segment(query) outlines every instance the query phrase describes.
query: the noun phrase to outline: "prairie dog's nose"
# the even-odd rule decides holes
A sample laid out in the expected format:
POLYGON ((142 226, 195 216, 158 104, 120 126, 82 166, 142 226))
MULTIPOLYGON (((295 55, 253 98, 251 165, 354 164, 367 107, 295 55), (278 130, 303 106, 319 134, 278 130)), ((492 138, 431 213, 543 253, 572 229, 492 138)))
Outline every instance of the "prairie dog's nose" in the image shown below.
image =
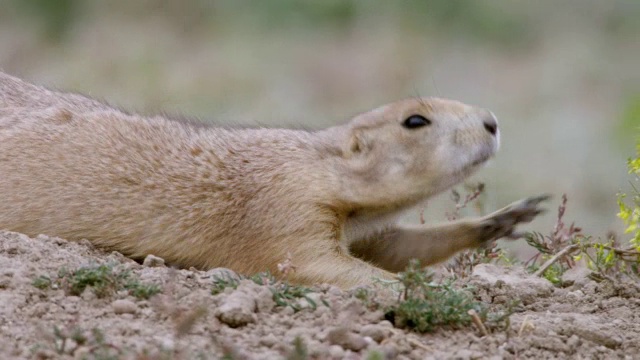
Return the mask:
POLYGON ((487 114, 483 119, 483 123, 484 127, 491 135, 495 136, 497 132, 498 128, 498 125, 497 120, 495 116, 492 112, 488 111, 487 110, 487 114))

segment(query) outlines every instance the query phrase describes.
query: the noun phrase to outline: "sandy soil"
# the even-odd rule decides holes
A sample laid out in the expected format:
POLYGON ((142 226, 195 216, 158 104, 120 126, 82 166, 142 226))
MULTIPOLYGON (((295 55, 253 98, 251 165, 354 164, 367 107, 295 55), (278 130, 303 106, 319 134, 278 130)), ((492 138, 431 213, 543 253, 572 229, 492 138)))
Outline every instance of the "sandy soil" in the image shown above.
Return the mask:
POLYGON ((318 286, 308 297, 319 305, 314 309, 304 298, 295 304, 303 309, 296 312, 291 306, 276 306, 268 288, 244 279, 235 290, 228 288, 216 296, 211 293, 213 277, 232 273, 217 269, 208 272, 170 269, 158 262, 141 265, 116 253, 108 254, 92 248, 89 243, 75 243, 43 235, 33 239, 21 234, 0 231, 0 354, 2 359, 217 359, 228 353, 237 359, 267 359, 294 358, 295 338, 301 339, 311 359, 397 358, 402 359, 523 359, 528 358, 631 359, 640 357, 640 287, 633 283, 594 282, 588 279, 585 271, 573 271, 564 279, 573 285, 558 288, 519 269, 480 264, 468 282, 475 287, 475 296, 492 307, 498 307, 515 298, 522 302, 511 317, 509 330, 482 336, 475 327, 458 330, 442 330, 427 334, 417 334, 393 327, 381 310, 373 310, 351 293, 329 286, 318 286), (54 287, 42 290, 33 286, 33 280, 40 276, 56 277, 61 268, 73 270, 83 265, 115 263, 119 269, 127 269, 142 282, 160 284, 162 293, 142 301, 121 290, 100 298, 89 288, 76 297, 54 287))

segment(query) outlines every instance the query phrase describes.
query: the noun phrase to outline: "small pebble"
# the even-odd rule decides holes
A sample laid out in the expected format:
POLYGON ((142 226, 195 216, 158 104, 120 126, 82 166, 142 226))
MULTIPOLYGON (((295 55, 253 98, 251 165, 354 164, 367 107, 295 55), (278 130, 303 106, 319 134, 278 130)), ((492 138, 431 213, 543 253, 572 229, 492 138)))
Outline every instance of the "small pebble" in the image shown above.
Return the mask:
POLYGON ((278 343, 278 340, 275 335, 271 334, 269 334, 267 335, 262 337, 259 342, 261 346, 271 347, 278 343))
POLYGON ((113 310, 115 314, 134 314, 137 310, 137 305, 133 302, 129 300, 123 299, 119 299, 121 300, 117 300, 113 301, 111 305, 113 310))
POLYGON ((367 347, 368 345, 367 341, 361 336, 350 331, 344 327, 337 327, 330 330, 327 335, 328 342, 334 345, 340 345, 342 348, 354 351, 359 351, 367 347))
POLYGON ((369 337, 379 343, 388 337, 391 333, 391 329, 387 327, 373 324, 363 325, 360 331, 361 336, 369 337))
POLYGON ((338 345, 331 345, 329 348, 329 355, 333 358, 343 358, 344 356, 344 351, 342 347, 338 345))
POLYGON ((165 261, 164 259, 151 254, 147 255, 143 261, 143 266, 150 267, 161 267, 165 266, 165 261))

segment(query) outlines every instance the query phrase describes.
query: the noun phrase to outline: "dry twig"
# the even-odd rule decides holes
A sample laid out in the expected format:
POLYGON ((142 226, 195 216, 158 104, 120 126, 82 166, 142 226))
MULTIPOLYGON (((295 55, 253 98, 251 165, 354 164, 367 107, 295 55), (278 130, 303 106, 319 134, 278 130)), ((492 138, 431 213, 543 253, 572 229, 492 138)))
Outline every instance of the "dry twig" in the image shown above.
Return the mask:
POLYGON ((563 249, 557 253, 551 258, 544 263, 534 274, 537 276, 543 276, 547 269, 560 259, 568 255, 579 248, 579 244, 571 244, 563 249))
POLYGON ((471 309, 467 312, 471 317, 472 321, 474 324, 476 326, 483 336, 488 336, 489 334, 488 330, 475 310, 471 309))

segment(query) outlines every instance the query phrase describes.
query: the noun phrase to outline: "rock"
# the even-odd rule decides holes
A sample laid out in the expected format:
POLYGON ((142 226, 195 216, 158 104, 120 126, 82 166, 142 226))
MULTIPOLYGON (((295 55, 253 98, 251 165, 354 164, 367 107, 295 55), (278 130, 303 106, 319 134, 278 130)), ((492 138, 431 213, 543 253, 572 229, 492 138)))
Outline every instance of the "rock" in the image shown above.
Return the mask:
POLYGON ((350 331, 344 327, 337 327, 330 330, 327 335, 327 339, 331 345, 338 345, 345 349, 351 350, 356 352, 361 350, 367 347, 368 343, 363 337, 350 331))
POLYGON ((232 270, 225 268, 216 268, 209 270, 205 273, 204 278, 209 278, 212 282, 220 279, 227 280, 240 280, 240 276, 232 270))
POLYGON ((472 280, 488 287, 502 287, 507 286, 513 294, 513 296, 519 298, 525 305, 536 301, 541 297, 547 297, 551 295, 555 289, 553 285, 547 280, 525 272, 524 269, 515 267, 503 267, 490 264, 479 264, 473 269, 472 276, 472 280))
POLYGON ((397 348, 393 343, 390 342, 388 343, 380 346, 380 351, 384 354, 384 358, 387 359, 396 359, 398 356, 399 352, 397 348))
POLYGON ((453 359, 465 360, 478 359, 482 358, 484 356, 481 352, 469 350, 470 349, 462 349, 460 350, 459 350, 454 354, 453 359))
POLYGON ((574 288, 581 288, 592 280, 588 276, 592 273, 589 269, 584 266, 574 266, 562 274, 562 281, 564 286, 574 286, 574 288))
POLYGON ((148 254, 143 261, 143 266, 150 267, 161 267, 165 266, 165 260, 161 258, 151 254, 148 254))
POLYGON ((295 310, 290 306, 280 307, 279 313, 284 317, 293 315, 295 312, 295 310))
POLYGON ((387 327, 374 324, 363 325, 360 331, 360 335, 367 337, 369 337, 378 343, 382 342, 385 339, 391 335, 391 329, 387 327))
POLYGON ((278 344, 278 340, 274 334, 268 334, 265 336, 261 337, 260 341, 259 339, 259 344, 263 346, 270 347, 274 346, 277 342, 278 344))
POLYGON ((270 291, 268 287, 255 285, 254 287, 255 289, 255 300, 256 308, 258 312, 264 312, 268 313, 272 311, 272 310, 276 305, 273 299, 273 295, 271 291, 270 291))
POLYGON ((340 359, 344 357, 344 351, 342 347, 338 345, 331 345, 329 348, 329 355, 333 358, 340 359))
POLYGON ((362 317, 363 322, 376 323, 385 319, 385 312, 381 310, 378 310, 374 311, 366 312, 362 317))
POLYGON ((135 303, 129 300, 124 299, 120 299, 112 302, 111 306, 115 314, 133 314, 137 311, 138 307, 135 303))
POLYGON ((341 296, 343 293, 341 289, 333 285, 331 285, 327 291, 327 294, 337 297, 341 296))
POLYGON ((216 311, 215 315, 221 322, 233 327, 240 327, 256 321, 256 302, 253 296, 243 291, 235 291, 223 298, 221 304, 216 311))
POLYGON ((582 338, 600 345, 613 349, 620 347, 623 343, 623 339, 618 335, 600 331, 600 329, 596 328, 591 328, 587 327, 579 328, 577 327, 573 329, 575 334, 582 338))
POLYGON ((573 334, 566 342, 567 344, 571 350, 572 351, 574 351, 580 346, 581 342, 580 338, 577 335, 573 334))
POLYGON ((379 326, 386 327, 390 329, 392 329, 394 328, 393 324, 389 321, 387 320, 383 320, 378 323, 379 326))

